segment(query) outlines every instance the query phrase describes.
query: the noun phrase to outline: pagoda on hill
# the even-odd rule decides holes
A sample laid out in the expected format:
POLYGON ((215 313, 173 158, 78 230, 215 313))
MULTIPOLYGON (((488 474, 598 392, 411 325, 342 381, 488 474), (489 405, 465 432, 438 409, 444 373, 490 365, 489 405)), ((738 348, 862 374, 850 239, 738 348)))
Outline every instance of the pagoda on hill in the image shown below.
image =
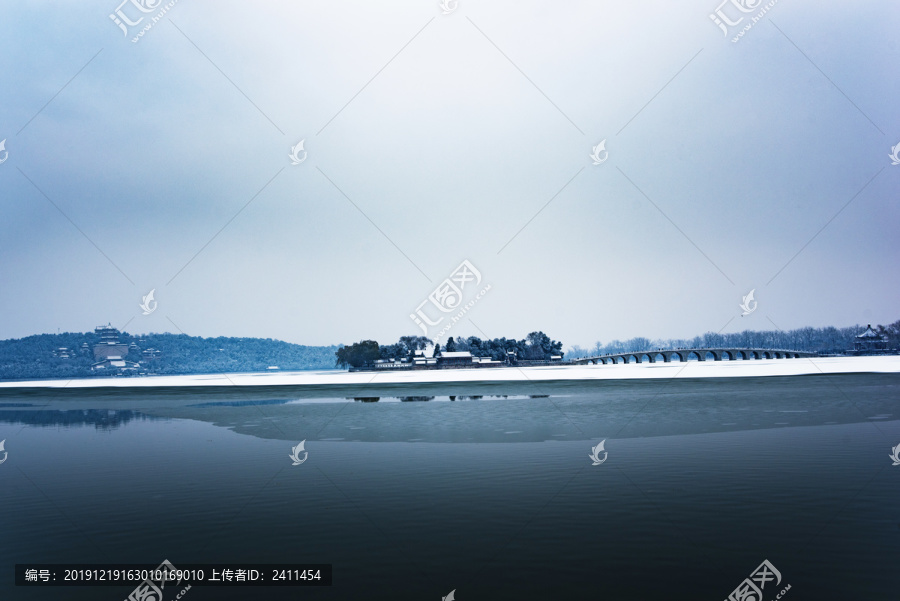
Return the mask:
POLYGON ((109 324, 105 326, 97 326, 94 333, 100 336, 100 341, 93 346, 93 351, 95 362, 90 368, 94 371, 133 371, 139 367, 138 363, 124 360, 129 351, 129 346, 119 340, 120 331, 109 324))

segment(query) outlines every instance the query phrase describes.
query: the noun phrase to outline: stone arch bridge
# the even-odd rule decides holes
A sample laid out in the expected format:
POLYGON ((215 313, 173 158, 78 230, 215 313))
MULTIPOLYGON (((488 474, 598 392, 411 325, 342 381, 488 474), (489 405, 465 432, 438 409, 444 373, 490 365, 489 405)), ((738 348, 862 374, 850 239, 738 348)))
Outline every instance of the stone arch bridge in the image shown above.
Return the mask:
POLYGON ((731 360, 788 359, 810 357, 816 357, 818 353, 792 350, 776 349, 732 348, 691 348, 693 349, 655 350, 612 354, 582 358, 573 360, 574 364, 613 364, 671 362, 675 360, 683 362, 692 360, 703 361, 710 360, 714 361, 731 360))

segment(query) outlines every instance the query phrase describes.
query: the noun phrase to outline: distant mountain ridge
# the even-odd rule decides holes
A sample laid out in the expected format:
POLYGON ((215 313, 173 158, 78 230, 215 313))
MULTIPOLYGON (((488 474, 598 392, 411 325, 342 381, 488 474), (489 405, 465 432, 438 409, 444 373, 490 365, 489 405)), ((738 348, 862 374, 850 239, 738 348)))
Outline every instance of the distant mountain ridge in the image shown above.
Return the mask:
MULTIPOLYGON (((266 371, 270 366, 276 366, 281 370, 313 370, 334 368, 337 346, 307 346, 271 339, 226 337, 206 338, 181 334, 148 334, 136 336, 123 331, 119 336, 119 343, 129 346, 126 361, 138 363, 137 373, 167 375, 209 373, 266 371)), ((106 375, 90 368, 96 362, 93 349, 100 341, 100 336, 94 332, 33 335, 19 339, 0 340, 0 380, 87 377, 106 375)))

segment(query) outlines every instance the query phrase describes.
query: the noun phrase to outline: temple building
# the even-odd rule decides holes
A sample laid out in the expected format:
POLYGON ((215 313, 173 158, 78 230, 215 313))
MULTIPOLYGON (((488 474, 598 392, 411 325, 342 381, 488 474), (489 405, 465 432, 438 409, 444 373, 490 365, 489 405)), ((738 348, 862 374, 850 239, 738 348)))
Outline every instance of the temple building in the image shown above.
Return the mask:
POLYGON ((424 350, 415 350, 413 354, 413 363, 415 367, 422 368, 434 368, 437 364, 437 358, 426 355, 424 350))
POLYGON ((503 362, 493 360, 490 356, 484 357, 474 356, 468 351, 444 351, 437 358, 437 368, 444 368, 475 367, 494 367, 502 365, 503 362))
POLYGON ((490 356, 483 357, 474 356, 468 351, 445 351, 436 357, 426 355, 424 350, 416 350, 410 358, 392 359, 376 359, 370 368, 377 370, 433 369, 496 367, 501 366, 505 362, 493 360, 490 356))
POLYGON ((153 348, 148 348, 141 352, 142 359, 147 360, 154 360, 159 359, 161 355, 161 351, 153 348))
POLYGON ((110 325, 95 327, 95 334, 100 335, 100 342, 93 346, 93 352, 95 360, 99 361, 114 356, 121 358, 128 354, 129 350, 128 345, 120 342, 119 339, 120 331, 110 325))
POLYGON ((94 371, 129 371, 139 369, 139 364, 135 362, 124 360, 129 351, 128 345, 119 341, 120 331, 110 325, 95 327, 95 333, 100 336, 100 342, 94 345, 93 352, 95 361, 90 368, 94 371))
POLYGON ((856 336, 854 342, 854 354, 878 354, 888 352, 888 344, 887 337, 876 332, 869 323, 865 332, 856 336))

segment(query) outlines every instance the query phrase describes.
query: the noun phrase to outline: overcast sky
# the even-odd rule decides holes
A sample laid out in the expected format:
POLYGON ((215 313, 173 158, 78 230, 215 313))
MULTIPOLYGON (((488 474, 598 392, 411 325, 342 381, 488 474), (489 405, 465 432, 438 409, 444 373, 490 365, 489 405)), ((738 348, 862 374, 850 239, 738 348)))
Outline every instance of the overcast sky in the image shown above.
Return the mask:
MULTIPOLYGON (((170 331, 194 335, 271 337, 311 345, 423 334, 409 316, 466 259, 490 288, 447 334, 520 337, 537 328, 568 345, 635 337, 686 337, 713 331, 892 322, 899 319, 900 169, 889 156, 900 140, 900 3, 886 0, 833 3, 780 0, 752 24, 766 4, 699 0, 675 2, 547 1, 448 2, 446 15, 437 0, 232 2, 180 0, 153 24, 165 4, 92 0, 77 3, 7 2, 0 7, 0 139, 6 140, 0 166, 0 338, 85 330, 107 322, 133 333, 170 331), (754 288, 757 310, 741 318, 741 298, 754 288), (717 8, 732 23, 727 35, 709 17, 717 8), (125 34, 109 16, 118 10, 132 23, 125 34), (156 308, 147 316, 139 305, 151 289, 156 308)), ((443 314, 429 303, 420 308, 434 321, 443 314)), ((468 282, 462 300, 474 298, 475 282, 468 282)))

